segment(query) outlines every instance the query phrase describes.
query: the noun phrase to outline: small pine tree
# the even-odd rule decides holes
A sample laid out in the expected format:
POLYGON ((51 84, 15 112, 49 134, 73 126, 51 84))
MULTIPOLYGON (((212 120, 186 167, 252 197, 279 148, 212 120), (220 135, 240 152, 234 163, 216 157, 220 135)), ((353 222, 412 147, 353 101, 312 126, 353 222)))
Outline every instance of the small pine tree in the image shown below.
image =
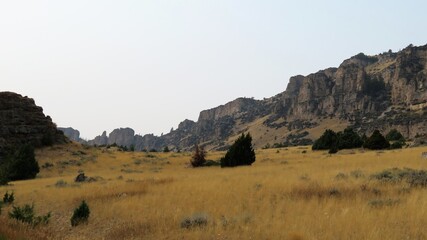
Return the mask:
POLYGON ((390 144, 380 132, 379 130, 375 130, 372 134, 366 141, 363 146, 368 149, 375 150, 377 150, 386 149, 390 147, 390 144))
POLYGON ((221 160, 221 167, 233 167, 241 165, 250 165, 255 162, 256 159, 255 152, 252 145, 252 137, 248 132, 246 135, 242 134, 234 143, 229 149, 226 154, 221 160))
POLYGON ((89 207, 84 200, 82 202, 79 207, 75 209, 73 214, 71 218, 71 224, 73 227, 78 225, 82 223, 86 223, 88 220, 90 213, 89 207))
POLYGON ((331 147, 337 144, 337 135, 333 130, 327 129, 322 135, 320 138, 315 141, 312 147, 312 150, 324 150, 331 149, 331 147))
POLYGON ((385 135, 386 140, 391 141, 399 141, 404 142, 405 140, 405 139, 401 133, 397 130, 395 129, 393 129, 389 131, 386 136, 385 135))
POLYGON ((206 152, 203 147, 202 147, 197 144, 196 143, 194 153, 190 161, 190 162, 193 167, 198 167, 203 166, 203 165, 206 161, 205 156, 206 158, 206 152))
POLYGON ((169 150, 168 146, 166 146, 163 148, 163 152, 166 153, 170 152, 170 148, 169 150))
POLYGON ((27 144, 19 147, 14 151, 10 154, 8 156, 2 166, 3 169, 0 172, 6 173, 7 175, 6 179, 11 181, 18 180, 32 179, 36 177, 36 176, 39 171, 39 167, 38 163, 35 158, 34 149, 32 146, 27 144))
POLYGON ((346 149, 359 148, 363 145, 363 141, 361 137, 355 132, 354 132, 352 128, 346 128, 343 132, 339 132, 337 135, 337 149, 346 149))

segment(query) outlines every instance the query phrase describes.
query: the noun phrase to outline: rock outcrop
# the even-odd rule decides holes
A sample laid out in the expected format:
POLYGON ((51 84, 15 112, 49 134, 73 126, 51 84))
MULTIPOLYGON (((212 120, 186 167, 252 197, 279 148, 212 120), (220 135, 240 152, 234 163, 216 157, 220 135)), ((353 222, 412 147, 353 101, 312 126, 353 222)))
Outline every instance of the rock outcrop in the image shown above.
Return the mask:
MULTIPOLYGON (((346 60, 337 68, 330 68, 305 76, 298 75, 290 78, 289 83, 285 91, 273 97, 262 100, 257 100, 246 98, 239 98, 224 105, 201 112, 197 122, 186 120, 181 123, 177 129, 159 137, 153 135, 133 136, 133 143, 138 150, 155 148, 159 150, 165 146, 177 149, 189 149, 196 143, 203 144, 209 149, 224 149, 238 135, 248 130, 254 135, 254 140, 260 144, 278 142, 286 140, 288 136, 299 136, 302 131, 307 131, 306 137, 314 137, 310 129, 320 128, 326 120, 343 123, 341 127, 352 126, 360 133, 370 134, 375 128, 385 131, 395 128, 399 129, 408 139, 427 135, 427 45, 418 47, 411 45, 396 54, 390 51, 374 56, 368 56, 361 53, 346 60)), ((131 142, 133 131, 127 130, 107 142, 120 142, 127 145, 131 142)), ((331 127, 326 124, 325 128, 331 127)))
POLYGON ((62 131, 57 130, 56 125, 54 124, 49 116, 45 116, 42 108, 36 105, 33 99, 10 92, 0 92, 0 155, 12 148, 22 144, 30 144, 36 147, 46 146, 58 143, 65 143, 67 140, 62 131))
POLYGON ((74 141, 79 142, 81 141, 80 136, 80 132, 77 130, 70 127, 66 128, 64 128, 58 127, 58 130, 62 131, 66 137, 70 140, 74 141))
POLYGON ((98 146, 107 145, 108 143, 108 138, 107 133, 105 130, 100 136, 96 136, 93 140, 88 141, 89 146, 90 145, 94 145, 98 146))

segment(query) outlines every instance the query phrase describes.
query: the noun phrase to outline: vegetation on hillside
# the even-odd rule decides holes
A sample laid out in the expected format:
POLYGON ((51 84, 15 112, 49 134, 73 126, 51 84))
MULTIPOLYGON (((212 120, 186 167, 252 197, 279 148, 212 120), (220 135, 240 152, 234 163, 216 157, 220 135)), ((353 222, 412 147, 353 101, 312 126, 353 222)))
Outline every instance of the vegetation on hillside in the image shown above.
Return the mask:
POLYGON ((207 153, 206 152, 203 147, 196 144, 195 147, 194 152, 190 161, 190 164, 194 167, 199 167, 203 166, 206 162, 206 160, 205 158, 207 153))
POLYGON ((312 146, 312 150, 329 150, 329 153, 335 153, 342 149, 351 149, 363 147, 368 149, 377 150, 392 148, 392 149, 401 148, 405 144, 405 140, 401 133, 394 129, 390 131, 387 135, 388 139, 381 134, 379 130, 375 130, 370 137, 365 136, 367 135, 360 136, 351 128, 347 128, 342 132, 335 133, 333 130, 328 129, 324 132, 320 138, 316 140, 312 146), (393 144, 388 143, 393 140, 393 144))
POLYGON ((32 146, 27 144, 28 145, 23 145, 14 150, 10 151, 0 166, 0 183, 4 185, 9 181, 31 179, 35 178, 37 174, 40 171, 38 163, 35 158, 34 149, 32 146))
POLYGON ((390 147, 390 144, 386 139, 380 132, 379 130, 375 130, 369 138, 364 142, 363 147, 369 149, 373 150, 377 150, 386 149, 390 147))
POLYGON ((250 133, 242 134, 234 143, 229 149, 223 158, 221 158, 221 167, 233 167, 243 165, 250 165, 255 162, 256 159, 255 152, 252 145, 252 138, 250 133))

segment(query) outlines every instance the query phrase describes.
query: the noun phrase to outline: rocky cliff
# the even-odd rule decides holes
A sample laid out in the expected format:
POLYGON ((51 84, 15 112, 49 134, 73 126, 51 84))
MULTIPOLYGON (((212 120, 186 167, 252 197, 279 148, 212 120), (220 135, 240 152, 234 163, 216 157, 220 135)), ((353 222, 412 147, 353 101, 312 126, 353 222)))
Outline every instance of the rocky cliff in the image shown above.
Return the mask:
POLYGON ((42 108, 36 105, 33 99, 10 92, 0 92, 0 155, 3 155, 9 149, 22 144, 31 144, 36 147, 51 145, 57 143, 65 143, 67 140, 63 133, 57 129, 51 118, 49 116, 45 116, 42 108))
POLYGON ((330 68, 305 76, 299 75, 291 78, 285 91, 273 97, 262 100, 257 100, 246 98, 239 98, 224 105, 201 112, 197 121, 184 120, 176 130, 159 137, 151 135, 139 136, 133 136, 133 131, 126 131, 126 140, 115 137, 107 143, 120 141, 125 145, 133 142, 137 150, 156 148, 160 149, 166 145, 170 148, 185 149, 191 148, 195 143, 200 143, 211 149, 225 149, 238 134, 250 130, 257 148, 269 144, 295 140, 295 136, 302 136, 308 140, 318 137, 326 128, 334 128, 340 130, 347 126, 352 126, 361 133, 369 133, 378 128, 385 131, 395 128, 399 129, 408 139, 427 135, 427 45, 418 47, 410 46, 396 53, 390 51, 373 56, 368 56, 362 53, 356 55, 346 60, 336 68, 330 68))
POLYGON ((66 137, 70 140, 78 142, 81 141, 80 136, 80 132, 77 130, 70 127, 66 128, 64 128, 58 127, 58 130, 62 131, 66 137))

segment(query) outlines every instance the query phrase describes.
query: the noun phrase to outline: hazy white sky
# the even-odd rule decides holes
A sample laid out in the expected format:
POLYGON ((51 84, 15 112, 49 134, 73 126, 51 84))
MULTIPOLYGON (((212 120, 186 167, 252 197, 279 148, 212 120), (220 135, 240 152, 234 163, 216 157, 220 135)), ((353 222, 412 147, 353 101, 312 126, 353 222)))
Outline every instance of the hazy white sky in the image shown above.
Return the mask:
POLYGON ((43 107, 45 114, 50 115, 58 126, 73 127, 80 130, 82 137, 92 138, 105 130, 109 132, 118 127, 132 127, 139 134, 168 132, 186 118, 196 120, 200 111, 221 105, 238 97, 270 97, 285 90, 289 77, 299 74, 308 74, 328 67, 337 66, 345 59, 358 53, 375 54, 389 50, 397 51, 411 43, 415 45, 427 45, 427 0, 400 1, 386 0, 313 1, 189 0, 116 1, 100 0, 47 1, 39 0, 0 0, 0 90, 17 92, 35 99, 36 104, 43 107))

